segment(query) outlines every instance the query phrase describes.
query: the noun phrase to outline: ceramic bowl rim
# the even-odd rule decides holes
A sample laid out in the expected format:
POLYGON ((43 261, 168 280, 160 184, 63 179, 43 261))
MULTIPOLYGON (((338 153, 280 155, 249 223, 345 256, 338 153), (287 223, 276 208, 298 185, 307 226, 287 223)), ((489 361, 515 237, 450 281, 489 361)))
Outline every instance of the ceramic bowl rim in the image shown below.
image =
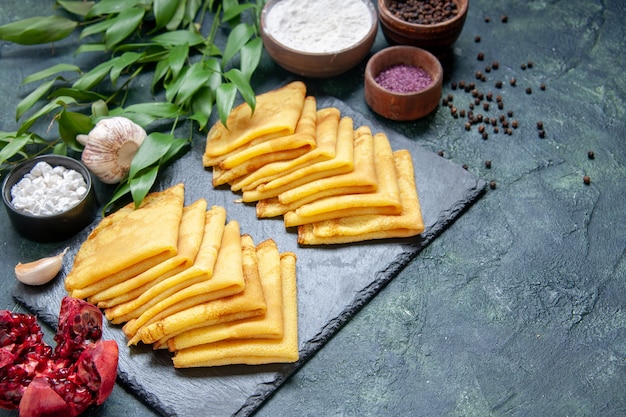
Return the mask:
POLYGON ((291 53, 314 58, 315 57, 324 57, 337 55, 356 49, 366 43, 370 37, 374 36, 378 29, 378 14, 376 8, 371 0, 359 0, 365 3, 370 13, 371 19, 371 25, 367 33, 355 43, 339 50, 324 52, 307 52, 290 47, 279 41, 266 30, 266 19, 267 15, 273 6, 283 0, 268 0, 263 7, 260 17, 260 29, 264 36, 268 37, 270 39, 277 45, 291 53))
POLYGON ((463 18, 469 9, 469 0, 454 0, 457 4, 457 6, 461 6, 458 14, 451 19, 438 23, 425 25, 425 24, 412 23, 397 17, 392 13, 391 13, 386 4, 387 0, 377 0, 379 15, 384 15, 392 21, 400 25, 416 29, 436 29, 443 28, 449 25, 455 24, 459 20, 463 18))
POLYGON ((79 207, 89 196, 93 191, 93 183, 91 175, 86 166, 80 161, 69 156, 52 154, 46 154, 33 157, 21 162, 12 168, 3 180, 2 187, 2 198, 5 206, 13 212, 26 218, 46 220, 53 220, 61 218, 71 211, 79 207), (78 172, 83 176, 86 184, 87 191, 77 203, 62 212, 48 215, 37 215, 19 210, 12 204, 12 200, 9 198, 12 186, 18 182, 39 162, 48 162, 52 159, 56 159, 60 161, 64 161, 64 163, 50 164, 54 167, 60 165, 78 172), (20 177, 9 186, 9 184, 19 173, 20 177), (28 165, 28 170, 20 173, 28 165))

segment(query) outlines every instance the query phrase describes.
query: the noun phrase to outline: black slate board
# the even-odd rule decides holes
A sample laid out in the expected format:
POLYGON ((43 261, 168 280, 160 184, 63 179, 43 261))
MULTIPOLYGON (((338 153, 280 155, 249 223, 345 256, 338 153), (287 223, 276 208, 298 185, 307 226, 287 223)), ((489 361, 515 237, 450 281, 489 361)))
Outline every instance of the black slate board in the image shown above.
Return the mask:
MULTIPOLYGON (((202 169, 201 160, 204 142, 195 143, 190 151, 168 169, 160 179, 159 190, 180 182, 185 182, 186 204, 203 197, 211 204, 223 205, 227 210, 227 216, 240 222, 242 233, 249 233, 257 243, 273 237, 281 251, 294 251, 297 256, 299 321, 299 347, 301 358, 298 363, 255 366, 231 366, 183 370, 173 369, 169 352, 155 351, 146 346, 128 348, 121 328, 106 324, 104 338, 116 340, 120 346, 119 380, 140 398, 166 416, 248 416, 330 338, 357 311, 366 303, 433 239, 483 193, 486 183, 461 167, 425 149, 412 140, 392 131, 387 131, 393 150, 409 149, 413 157, 416 180, 426 229, 420 236, 413 238, 307 248, 298 247, 295 233, 286 231, 281 220, 258 220, 253 206, 234 202, 239 196, 226 189, 214 189, 211 185, 211 173, 202 169)), ((17 284, 13 295, 48 324, 55 325, 61 298, 66 294, 61 277, 44 287, 30 287, 17 284)), ((318 107, 336 106, 344 114, 353 117, 355 126, 369 125, 374 133, 385 130, 333 97, 318 97, 318 107)), ((68 270, 76 252, 90 231, 89 227, 70 241, 70 250, 65 258, 64 272, 68 270)))

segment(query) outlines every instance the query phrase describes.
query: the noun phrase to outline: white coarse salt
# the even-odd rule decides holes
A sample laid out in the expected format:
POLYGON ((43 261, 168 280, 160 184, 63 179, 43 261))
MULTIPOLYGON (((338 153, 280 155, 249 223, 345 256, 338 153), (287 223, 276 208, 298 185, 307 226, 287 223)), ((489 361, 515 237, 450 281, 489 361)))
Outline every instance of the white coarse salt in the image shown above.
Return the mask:
POLYGON ((77 171, 61 166, 52 167, 49 163, 43 161, 37 163, 26 175, 11 188, 11 202, 16 210, 39 216, 45 216, 59 214, 77 205, 87 193, 87 185, 83 176, 77 171))
POLYGON ((338 52, 356 44, 366 36, 372 25, 372 14, 365 0, 280 0, 268 12, 266 18, 266 31, 279 42, 286 46, 303 52, 314 53, 327 53, 338 52))

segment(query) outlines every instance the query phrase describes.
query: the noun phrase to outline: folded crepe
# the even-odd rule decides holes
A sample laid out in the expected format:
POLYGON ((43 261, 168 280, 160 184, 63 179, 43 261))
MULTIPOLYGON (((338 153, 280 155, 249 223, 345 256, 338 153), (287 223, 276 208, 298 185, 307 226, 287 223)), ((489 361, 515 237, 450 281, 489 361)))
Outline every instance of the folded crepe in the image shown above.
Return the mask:
POLYGON ((243 292, 245 284, 242 268, 242 258, 240 230, 238 222, 230 221, 226 226, 222 226, 218 233, 204 232, 214 235, 206 245, 201 248, 194 266, 183 272, 160 283, 153 293, 147 295, 144 305, 133 311, 131 316, 127 315, 120 319, 132 318, 123 327, 124 332, 131 341, 130 345, 138 342, 140 329, 179 311, 200 303, 243 292), (231 266, 232 270, 225 271, 226 264, 231 266))
POLYGON ((308 152, 316 146, 316 132, 317 114, 315 97, 306 97, 301 115, 293 135, 281 136, 263 141, 262 143, 245 145, 233 151, 222 159, 218 158, 209 162, 214 163, 212 183, 214 187, 230 183, 253 172, 270 163, 279 161, 295 159, 308 152))
MULTIPOLYGON (((115 324, 125 323, 133 319, 138 319, 126 330, 135 329, 146 322, 160 311, 174 303, 177 299, 174 295, 179 291, 195 283, 207 280, 212 277, 219 251, 223 241, 230 238, 224 237, 226 212, 222 206, 213 206, 211 209, 202 213, 203 219, 202 238, 192 265, 176 274, 164 276, 157 280, 148 283, 130 292, 131 299, 104 310, 105 316, 115 324)), ((215 287, 230 293, 240 291, 243 284, 242 280, 232 281, 212 281, 215 287)), ((236 227, 234 233, 238 236, 238 231, 236 227)))
POLYGON ((245 202, 257 201, 263 199, 274 197, 293 188, 321 178, 325 178, 350 172, 354 170, 354 132, 352 119, 348 117, 343 117, 338 124, 336 135, 335 156, 332 158, 301 167, 291 172, 287 173, 264 184, 260 184, 255 190, 248 191, 244 191, 243 198, 245 202))
MULTIPOLYGON (((166 348, 168 339, 187 330, 208 325, 221 323, 264 314, 267 309, 259 275, 257 258, 253 240, 249 235, 242 235, 240 239, 241 243, 239 249, 241 259, 240 264, 228 262, 220 262, 220 271, 217 267, 213 278, 218 277, 218 273, 243 275, 244 283, 243 290, 236 294, 228 296, 221 296, 217 298, 204 298, 202 294, 179 303, 184 309, 166 309, 163 317, 157 321, 152 320, 146 325, 137 330, 137 334, 128 344, 132 344, 140 340, 147 344, 155 343, 157 348, 166 348)), ((225 250, 221 248, 219 258, 225 250)))
POLYGON ((184 184, 178 184, 165 190, 148 194, 136 210, 133 203, 103 219, 90 234, 86 241, 82 244, 74 260, 73 266, 65 280, 65 286, 70 295, 81 299, 93 294, 78 294, 78 290, 105 279, 113 285, 139 274, 177 254, 178 235, 184 206, 184 184))
POLYGON ((263 94, 257 95, 254 111, 247 103, 243 103, 232 110, 227 119, 226 126, 219 121, 212 126, 208 134, 204 155, 208 158, 212 158, 224 155, 246 144, 255 139, 265 137, 275 137, 293 134, 303 108, 306 92, 306 86, 301 81, 294 81, 282 87, 263 94))
POLYGON ((180 225, 176 255, 158 264, 144 272, 123 282, 106 288, 88 298, 89 302, 101 308, 108 308, 133 298, 133 290, 140 288, 140 293, 145 292, 147 284, 152 284, 175 274, 190 267, 193 263, 202 242, 207 204, 206 199, 200 199, 184 207, 180 225))
POLYGON ((257 218, 266 218, 284 215, 287 211, 292 211, 305 204, 323 198, 338 195, 368 193, 375 192, 377 188, 377 183, 374 158, 373 139, 370 128, 366 126, 361 126, 354 133, 354 169, 350 172, 319 179, 301 185, 285 191, 275 197, 258 201, 256 205, 257 218))
POLYGON ((378 185, 375 192, 362 194, 347 194, 323 198, 301 206, 295 210, 284 214, 284 226, 289 227, 343 217, 370 214, 399 214, 402 209, 393 153, 390 144, 386 135, 378 132, 374 137, 375 169, 378 185))
POLYGON ((202 327, 184 332, 168 340, 168 349, 173 352, 181 349, 227 339, 264 338, 277 339, 283 337, 283 292, 280 265, 280 255, 277 245, 273 240, 269 239, 258 244, 256 248, 260 278, 267 307, 265 315, 235 321, 202 327))
POLYGON ((254 190, 257 186, 287 174, 305 166, 318 162, 334 158, 336 152, 337 132, 341 116, 339 109, 330 107, 317 110, 316 115, 316 146, 308 152, 292 160, 281 161, 270 163, 247 175, 231 183, 231 190, 236 191, 247 191, 254 190))
POLYGON ((347 217, 324 221, 318 223, 306 224, 298 227, 298 243, 302 245, 337 244, 377 239, 398 238, 415 236, 423 232, 424 226, 414 175, 414 169, 410 152, 406 150, 394 151, 394 158, 402 203, 402 212, 397 215, 368 215, 347 217))
POLYGON ((231 339, 190 347, 176 351, 173 360, 175 368, 182 368, 242 364, 253 365, 273 363, 290 363, 295 362, 299 359, 298 344, 298 318, 296 272, 296 257, 294 253, 287 252, 281 254, 281 276, 283 288, 283 337, 278 339, 263 338, 231 339))

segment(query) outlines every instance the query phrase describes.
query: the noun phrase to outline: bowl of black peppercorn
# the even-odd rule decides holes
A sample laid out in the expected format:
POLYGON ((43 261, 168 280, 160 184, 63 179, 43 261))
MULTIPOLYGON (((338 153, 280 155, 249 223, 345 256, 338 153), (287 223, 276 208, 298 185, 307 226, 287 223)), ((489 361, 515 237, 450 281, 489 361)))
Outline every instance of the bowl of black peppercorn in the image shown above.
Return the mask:
POLYGON ((464 26, 469 6, 469 0, 378 0, 379 19, 384 36, 389 43, 414 46, 426 49, 437 55, 444 54, 449 47, 457 40, 464 26))

